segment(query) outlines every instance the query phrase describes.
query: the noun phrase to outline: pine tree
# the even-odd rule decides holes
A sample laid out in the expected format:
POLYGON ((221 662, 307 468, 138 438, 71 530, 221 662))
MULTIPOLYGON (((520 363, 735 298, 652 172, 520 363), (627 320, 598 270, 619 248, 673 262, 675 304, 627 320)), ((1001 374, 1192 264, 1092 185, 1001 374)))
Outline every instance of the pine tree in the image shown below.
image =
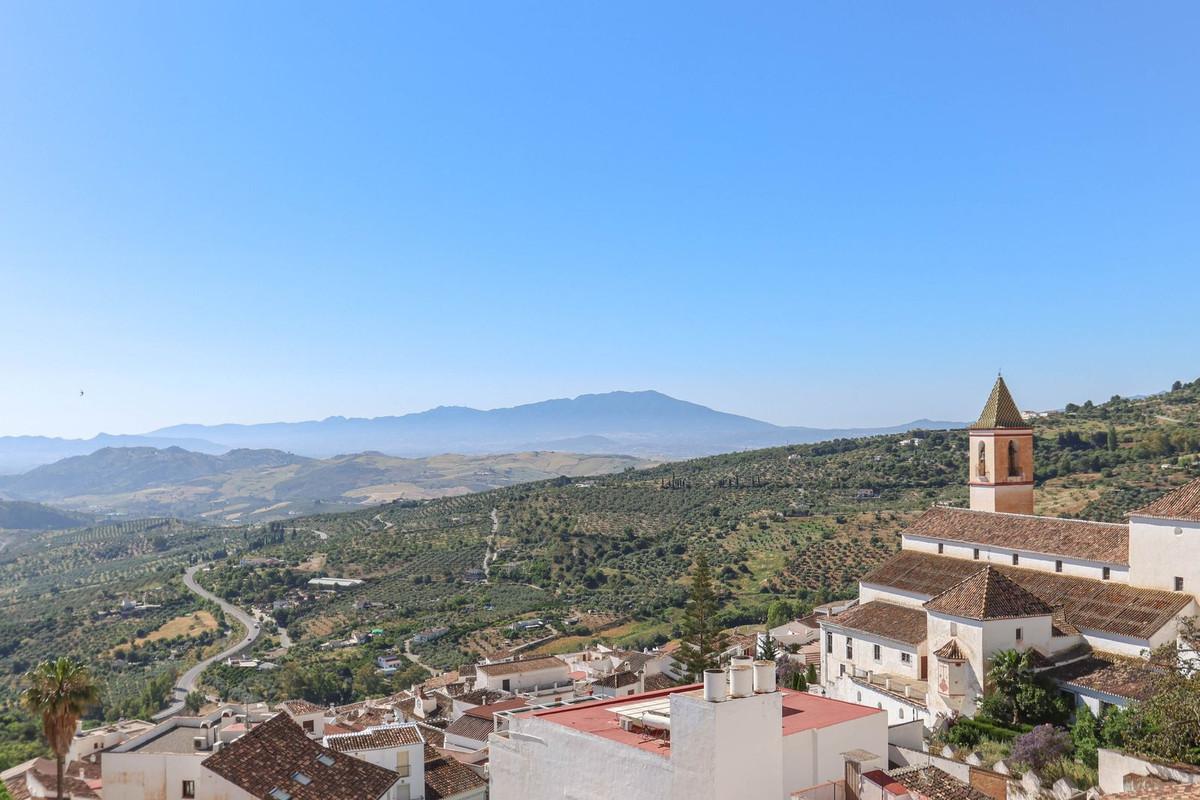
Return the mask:
POLYGON ((818 678, 815 665, 811 663, 807 665, 806 676, 806 681, 810 684, 815 684, 818 682, 818 678))
POLYGON ((701 680, 704 670, 717 667, 719 655, 726 645, 726 641, 716 620, 717 602, 707 558, 701 553, 696 558, 690 597, 686 605, 682 625, 683 634, 679 657, 691 680, 701 680))
POLYGON ((776 640, 772 637, 769 631, 767 631, 764 638, 759 641, 758 650, 758 659, 775 661, 778 654, 778 649, 776 640))

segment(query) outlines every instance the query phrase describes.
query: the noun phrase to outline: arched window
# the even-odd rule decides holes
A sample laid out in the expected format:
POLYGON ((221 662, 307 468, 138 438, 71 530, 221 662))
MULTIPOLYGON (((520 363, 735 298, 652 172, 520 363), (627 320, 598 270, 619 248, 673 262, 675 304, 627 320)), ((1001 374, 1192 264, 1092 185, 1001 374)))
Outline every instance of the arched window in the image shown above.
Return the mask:
POLYGON ((1008 475, 1011 477, 1019 477, 1021 474, 1019 460, 1019 448, 1016 440, 1010 440, 1008 446, 1008 475))
POLYGON ((978 454, 977 474, 980 479, 987 479, 986 450, 985 441, 979 441, 978 454))

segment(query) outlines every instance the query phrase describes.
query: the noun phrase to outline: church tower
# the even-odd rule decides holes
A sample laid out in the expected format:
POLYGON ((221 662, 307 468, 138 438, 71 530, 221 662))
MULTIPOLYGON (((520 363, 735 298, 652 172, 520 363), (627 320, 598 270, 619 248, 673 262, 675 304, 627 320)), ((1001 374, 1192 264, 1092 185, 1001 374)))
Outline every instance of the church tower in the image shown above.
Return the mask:
POLYGON ((1033 514, 1033 430, 1021 414, 1002 377, 998 377, 980 417, 969 429, 969 480, 970 506, 971 510, 1033 514))

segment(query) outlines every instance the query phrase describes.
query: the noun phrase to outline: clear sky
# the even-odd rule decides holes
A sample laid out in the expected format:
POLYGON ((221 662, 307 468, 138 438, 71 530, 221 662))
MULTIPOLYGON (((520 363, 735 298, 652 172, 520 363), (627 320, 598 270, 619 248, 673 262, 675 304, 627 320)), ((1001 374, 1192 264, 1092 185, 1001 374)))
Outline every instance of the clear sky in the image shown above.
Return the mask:
POLYGON ((177 422, 244 422, 403 413, 445 403, 492 407, 589 392, 646 388, 783 424, 875 425, 922 417, 966 419, 976 414, 1001 366, 1021 406, 1039 408, 1157 390, 1200 374, 1200 53, 1197 3, 688 3, 6 3, 0 23, 0 434, 138 432, 177 422))

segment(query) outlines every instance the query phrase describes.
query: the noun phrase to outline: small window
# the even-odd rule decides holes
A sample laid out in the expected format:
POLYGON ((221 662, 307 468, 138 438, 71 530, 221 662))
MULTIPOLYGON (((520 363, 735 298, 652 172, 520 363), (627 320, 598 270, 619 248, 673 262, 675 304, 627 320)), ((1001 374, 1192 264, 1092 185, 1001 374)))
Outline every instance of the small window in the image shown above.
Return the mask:
POLYGON ((1174 581, 1175 591, 1180 592, 1184 590, 1184 581, 1183 577, 1175 576, 1174 581))
POLYGON ((862 701, 862 695, 861 691, 860 691, 856 693, 856 698, 857 698, 856 702, 861 703, 862 701))
POLYGON ((302 724, 303 730, 307 733, 314 733, 315 729, 315 724, 313 720, 305 720, 302 724))
POLYGON ((1102 580, 1109 580, 1111 575, 1111 571, 1109 567, 1102 567, 1102 580))
POLYGON ((1055 565, 1055 571, 1060 574, 1063 570, 1063 562, 1060 560, 1056 560, 1055 565))
POLYGON ((292 795, 283 789, 278 788, 274 788, 269 791, 269 795, 276 800, 291 800, 292 795))
POLYGON ((1012 563, 1014 566, 1019 564, 1019 556, 1017 553, 1013 553, 1012 556, 1012 563))
POLYGON ((833 649, 833 634, 828 632, 826 634, 826 652, 832 655, 833 649))
POLYGON ((950 636, 957 636, 957 623, 952 621, 950 623, 950 636))
POLYGON ((912 660, 912 654, 906 652, 902 652, 900 656, 902 663, 907 664, 911 664, 912 660))
POLYGON ((839 665, 839 669, 840 675, 845 675, 846 673, 846 665, 843 663, 839 665))
POLYGON ((1021 477, 1019 459, 1019 451, 1017 442, 1011 439, 1008 446, 1008 473, 1009 477, 1021 477))
POLYGON ((311 778, 302 772, 297 771, 291 775, 291 779, 302 785, 307 785, 311 783, 311 778))
POLYGON ((876 662, 881 661, 881 647, 878 643, 873 646, 873 657, 876 662))
POLYGON ((975 548, 973 551, 973 556, 974 560, 979 560, 980 558, 980 552, 979 548, 975 548))
POLYGON ((853 659, 853 641, 851 637, 846 637, 846 659, 853 659))
POLYGON ((904 716, 905 712, 903 707, 898 708, 898 715, 899 719, 904 719, 904 716))
POLYGON ((944 544, 939 542, 937 546, 937 550, 938 554, 944 554, 944 544))
POLYGON ((320 763, 326 766, 333 766, 335 762, 334 758, 326 753, 322 753, 317 759, 320 763))
POLYGON ((1015 640, 1020 643, 1023 639, 1023 629, 1019 626, 1015 631, 1015 640))
POLYGON ((181 797, 184 798, 195 798, 195 782, 192 780, 182 780, 181 797))

